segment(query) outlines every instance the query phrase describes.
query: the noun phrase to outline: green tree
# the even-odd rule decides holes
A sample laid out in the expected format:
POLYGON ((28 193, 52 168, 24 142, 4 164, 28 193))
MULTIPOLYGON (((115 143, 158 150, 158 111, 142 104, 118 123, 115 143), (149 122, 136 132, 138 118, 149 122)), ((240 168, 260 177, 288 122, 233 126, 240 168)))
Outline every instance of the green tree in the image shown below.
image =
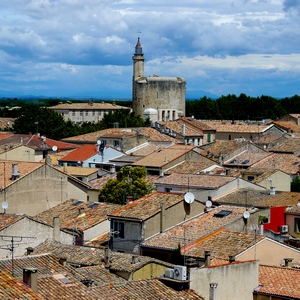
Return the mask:
POLYGON ((120 204, 126 204, 126 198, 130 196, 135 200, 155 190, 153 184, 149 183, 145 180, 147 174, 145 167, 136 167, 124 166, 117 174, 117 178, 108 180, 105 186, 100 190, 99 197, 99 202, 106 202, 120 204))
POLYGON ((300 192, 300 180, 299 176, 298 176, 294 178, 291 183, 291 191, 294 192, 300 192))

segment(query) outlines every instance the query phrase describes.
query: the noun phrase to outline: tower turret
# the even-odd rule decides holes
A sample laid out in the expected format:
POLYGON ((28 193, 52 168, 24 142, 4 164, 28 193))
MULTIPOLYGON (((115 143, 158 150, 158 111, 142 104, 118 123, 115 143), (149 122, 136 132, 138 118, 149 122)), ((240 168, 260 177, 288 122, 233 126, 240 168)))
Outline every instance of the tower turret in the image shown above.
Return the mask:
POLYGON ((140 39, 138 36, 138 40, 135 48, 135 52, 133 58, 133 80, 135 80, 139 78, 144 76, 144 62, 145 58, 143 53, 142 48, 140 41, 140 39))

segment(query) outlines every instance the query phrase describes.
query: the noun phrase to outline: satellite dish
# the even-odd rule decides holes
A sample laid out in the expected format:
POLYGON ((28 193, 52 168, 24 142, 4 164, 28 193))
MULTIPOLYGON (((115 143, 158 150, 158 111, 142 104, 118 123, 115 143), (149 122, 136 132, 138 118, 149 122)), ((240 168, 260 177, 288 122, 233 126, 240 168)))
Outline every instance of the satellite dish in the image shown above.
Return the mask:
POLYGON ((207 200, 206 203, 206 207, 211 207, 212 206, 212 202, 209 200, 207 200))
POLYGON ((243 216, 246 220, 247 219, 250 217, 250 213, 247 211, 246 210, 243 214, 243 216))
POLYGON ((55 144, 52 148, 52 149, 54 152, 57 151, 58 148, 55 144))
POLYGON ((100 145, 101 144, 101 140, 97 140, 97 144, 100 145))
POLYGON ((7 202, 3 202, 2 205, 2 207, 5 211, 8 207, 8 203, 7 202))
POLYGON ((187 192, 184 196, 184 198, 185 202, 191 204, 194 200, 194 194, 190 192, 187 192))

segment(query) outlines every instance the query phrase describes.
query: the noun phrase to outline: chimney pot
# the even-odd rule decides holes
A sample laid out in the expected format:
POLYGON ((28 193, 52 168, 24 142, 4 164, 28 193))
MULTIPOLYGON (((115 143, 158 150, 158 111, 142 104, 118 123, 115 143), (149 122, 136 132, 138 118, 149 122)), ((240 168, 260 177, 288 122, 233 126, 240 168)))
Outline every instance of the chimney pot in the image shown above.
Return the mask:
POLYGON ((205 266, 210 266, 210 251, 209 250, 205 250, 204 254, 205 256, 205 266))
POLYGON ((230 263, 235 262, 235 256, 234 255, 230 255, 229 257, 229 261, 230 263))

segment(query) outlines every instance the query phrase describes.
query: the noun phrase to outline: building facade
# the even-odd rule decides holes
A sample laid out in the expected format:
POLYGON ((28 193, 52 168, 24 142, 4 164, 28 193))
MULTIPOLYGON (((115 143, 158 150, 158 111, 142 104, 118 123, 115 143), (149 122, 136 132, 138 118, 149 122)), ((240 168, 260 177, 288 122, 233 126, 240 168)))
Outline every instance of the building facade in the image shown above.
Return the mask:
POLYGON ((135 114, 145 118, 149 117, 153 122, 158 121, 166 121, 178 119, 178 117, 184 116, 185 114, 186 83, 184 79, 180 77, 164 77, 155 75, 146 77, 144 75, 144 61, 145 59, 139 37, 138 39, 133 57, 133 79, 132 98, 133 110, 135 114))

